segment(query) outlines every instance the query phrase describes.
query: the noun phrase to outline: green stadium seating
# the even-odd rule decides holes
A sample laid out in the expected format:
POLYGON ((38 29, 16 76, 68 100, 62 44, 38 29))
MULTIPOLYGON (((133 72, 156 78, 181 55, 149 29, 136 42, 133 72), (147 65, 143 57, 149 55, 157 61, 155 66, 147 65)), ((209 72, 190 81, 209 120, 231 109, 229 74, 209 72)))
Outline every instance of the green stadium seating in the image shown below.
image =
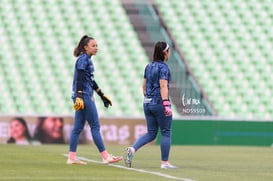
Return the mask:
POLYGON ((270 29, 272 25, 273 7, 269 1, 246 1, 242 0, 236 1, 212 1, 208 0, 200 1, 166 1, 156 0, 159 10, 168 27, 178 44, 192 70, 220 116, 234 117, 259 118, 264 118, 268 119, 273 117, 272 106, 272 85, 273 85, 271 73, 273 69, 272 38, 272 32, 270 29))
POLYGON ((2 84, 0 89, 2 93, 0 96, 1 100, 0 107, 0 113, 65 114, 73 114, 73 109, 71 97, 71 87, 73 75, 75 58, 73 55, 73 50, 80 38, 85 34, 92 36, 97 40, 99 47, 98 55, 93 58, 96 70, 95 75, 97 81, 104 92, 111 97, 114 106, 109 109, 104 108, 100 98, 96 96, 96 99, 99 112, 102 116, 142 116, 142 97, 141 84, 143 73, 143 69, 148 61, 148 59, 119 0, 91 1, 83 1, 71 0, 63 1, 47 0, 37 1, 27 0, 18 2, 14 1, 2 0, 1 4, 5 3, 5 7, 0 6, 0 21, 1 47, 0 51, 1 63, 0 79, 2 84))
MULTIPOLYGON (((95 77, 105 93, 110 96, 114 106, 109 109, 104 108, 99 97, 96 98, 99 114, 105 116, 142 116, 142 93, 141 86, 144 66, 148 63, 148 59, 128 18, 119 0, 87 1, 69 0, 65 1, 45 0, 37 1, 27 0, 18 2, 16 1, 2 0, 0 8, 0 60, 0 92, 0 113, 8 114, 12 113, 51 114, 73 114, 71 95, 71 85, 75 59, 72 54, 75 45, 83 34, 88 34, 97 40, 99 47, 99 53, 93 58, 96 69, 95 77)), ((272 95, 273 86, 272 77, 273 64, 272 43, 273 37, 271 29, 273 13, 273 5, 268 1, 221 1, 182 1, 178 0, 168 1, 154 0, 171 32, 203 89, 220 116, 256 118, 273 118, 272 95)), ((185 76, 176 79, 185 82, 185 76)))

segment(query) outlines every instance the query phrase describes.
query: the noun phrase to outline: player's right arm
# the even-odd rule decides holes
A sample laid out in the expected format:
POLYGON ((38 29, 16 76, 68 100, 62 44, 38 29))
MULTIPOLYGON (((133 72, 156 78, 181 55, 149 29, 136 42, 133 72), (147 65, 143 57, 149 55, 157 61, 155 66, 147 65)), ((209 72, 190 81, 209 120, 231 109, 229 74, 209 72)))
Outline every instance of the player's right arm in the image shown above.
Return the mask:
POLYGON ((162 101, 162 103, 164 107, 164 111, 166 116, 170 116, 172 115, 171 104, 169 100, 168 91, 168 80, 162 79, 161 78, 159 82, 160 84, 160 90, 162 101))
POLYGON ((144 78, 142 87, 143 91, 143 95, 146 96, 146 78, 144 78))
POLYGON ((77 72, 76 87, 76 99, 74 105, 74 109, 77 111, 83 109, 84 109, 84 103, 82 95, 83 91, 83 84, 84 74, 84 70, 78 69, 77 68, 77 72))

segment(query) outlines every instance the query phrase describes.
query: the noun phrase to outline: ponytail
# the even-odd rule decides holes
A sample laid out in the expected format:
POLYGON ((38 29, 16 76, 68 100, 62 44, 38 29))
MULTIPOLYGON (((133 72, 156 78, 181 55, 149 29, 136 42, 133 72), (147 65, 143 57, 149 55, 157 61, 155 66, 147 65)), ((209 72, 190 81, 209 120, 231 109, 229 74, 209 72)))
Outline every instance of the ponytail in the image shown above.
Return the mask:
POLYGON ((76 48, 75 48, 73 53, 75 57, 77 57, 81 54, 85 52, 84 46, 86 46, 88 44, 89 40, 94 39, 94 38, 87 36, 89 35, 84 35, 80 40, 76 48))
POLYGON ((169 46, 166 42, 162 42, 161 41, 157 42, 154 48, 153 61, 164 61, 164 53, 169 50, 169 46))

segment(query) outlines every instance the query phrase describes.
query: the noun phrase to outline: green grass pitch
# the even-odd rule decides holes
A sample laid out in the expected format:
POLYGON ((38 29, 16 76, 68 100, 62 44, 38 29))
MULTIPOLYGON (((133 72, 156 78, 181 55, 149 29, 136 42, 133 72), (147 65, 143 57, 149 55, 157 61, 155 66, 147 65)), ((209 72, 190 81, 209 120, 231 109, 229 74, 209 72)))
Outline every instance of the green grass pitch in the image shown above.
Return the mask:
MULTIPOLYGON (((63 155, 68 153, 68 145, 52 145, 30 146, 24 146, 8 145, 2 144, 0 147, 0 180, 10 181, 13 180, 37 180, 41 181, 45 180, 70 180, 81 181, 85 180, 100 181, 158 181, 181 180, 190 181, 194 180, 199 181, 273 181, 273 148, 268 147, 214 146, 172 146, 170 158, 170 162, 180 168, 171 170, 160 169, 160 151, 158 145, 147 145, 140 149, 135 155, 132 167, 135 168, 131 170, 125 169, 123 161, 116 164, 121 168, 93 162, 89 162, 88 165, 66 165, 67 158, 63 155), (163 175, 172 176, 174 179, 164 177, 163 175)), ((95 161, 101 161, 99 153, 94 145, 79 145, 78 150, 78 156, 95 161)), ((111 153, 124 156, 124 150, 126 146, 107 145, 107 149, 111 153)))

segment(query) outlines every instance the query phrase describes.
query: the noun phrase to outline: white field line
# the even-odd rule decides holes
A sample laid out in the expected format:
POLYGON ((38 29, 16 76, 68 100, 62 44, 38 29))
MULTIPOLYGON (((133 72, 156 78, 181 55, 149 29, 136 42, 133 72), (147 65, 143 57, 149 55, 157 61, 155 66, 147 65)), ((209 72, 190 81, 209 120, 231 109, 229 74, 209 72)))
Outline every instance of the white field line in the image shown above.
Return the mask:
MULTIPOLYGON (((106 165, 110 166, 123 169, 128 170, 144 173, 146 173, 159 176, 164 177, 169 179, 185 181, 197 181, 189 178, 184 178, 176 177, 171 175, 165 174, 158 172, 154 172, 141 169, 129 168, 125 166, 112 164, 108 164, 106 165)), ((78 157, 77 155, 77 159, 78 158, 81 160, 85 161, 99 164, 104 164, 105 166, 105 163, 103 163, 100 161, 99 161, 88 159, 84 157, 78 157)), ((68 157, 68 154, 64 154, 64 156, 68 157)))

